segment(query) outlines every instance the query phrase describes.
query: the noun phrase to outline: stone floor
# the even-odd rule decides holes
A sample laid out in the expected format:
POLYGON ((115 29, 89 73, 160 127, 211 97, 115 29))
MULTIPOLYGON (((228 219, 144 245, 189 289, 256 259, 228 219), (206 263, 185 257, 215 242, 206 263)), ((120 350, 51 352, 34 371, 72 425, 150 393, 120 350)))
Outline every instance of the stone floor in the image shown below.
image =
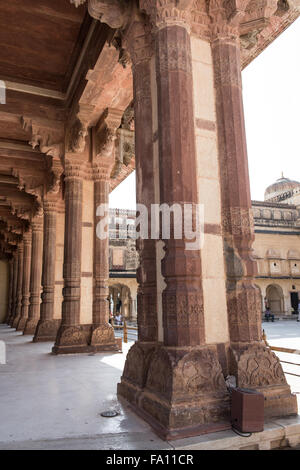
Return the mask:
MULTIPOLYGON (((266 333, 268 342, 271 346, 275 346, 300 350, 300 322, 281 320, 283 321, 267 322, 263 322, 262 326, 266 333)), ((285 372, 289 372, 293 374, 298 374, 300 377, 300 355, 293 355, 288 353, 276 352, 276 355, 283 361, 291 362, 299 364, 299 366, 295 366, 290 364, 281 363, 285 372)), ((293 392, 297 394, 299 412, 300 410, 300 378, 292 375, 286 374, 286 378, 293 392)))
MULTIPOLYGON (((213 448, 235 448, 241 445, 249 446, 251 441, 239 437, 231 431, 179 441, 167 442, 162 441, 151 431, 150 427, 117 400, 116 393, 116 386, 120 378, 127 352, 132 343, 124 344, 124 352, 112 354, 54 356, 50 354, 52 343, 31 343, 32 338, 0 324, 0 340, 5 341, 7 352, 7 365, 0 365, 0 449, 68 449, 145 450, 213 448), (114 418, 105 418, 100 416, 101 412, 113 409, 120 414, 114 418)), ((278 323, 265 325, 269 341, 273 344, 280 341, 285 333, 278 323)), ((296 343, 300 330, 300 323, 295 323, 287 332, 288 344, 292 346, 290 340, 296 343)), ((266 427, 266 431, 277 435, 285 423, 269 423, 266 427)), ((299 390, 300 380, 293 377, 293 386, 299 390)), ((300 428, 300 420, 296 419, 292 424, 300 428)), ((256 446, 254 436, 251 445, 256 446)))

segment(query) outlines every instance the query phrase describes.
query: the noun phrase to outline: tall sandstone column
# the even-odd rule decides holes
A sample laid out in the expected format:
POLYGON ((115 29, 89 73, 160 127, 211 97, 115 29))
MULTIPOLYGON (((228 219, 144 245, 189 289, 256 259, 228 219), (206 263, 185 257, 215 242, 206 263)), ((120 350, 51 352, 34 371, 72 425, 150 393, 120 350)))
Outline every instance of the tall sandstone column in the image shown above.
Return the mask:
POLYGON ((42 302, 40 308, 40 318, 35 333, 33 341, 35 342, 44 341, 55 341, 60 321, 54 320, 55 273, 56 265, 56 242, 57 220, 57 202, 55 196, 53 200, 49 197, 45 198, 43 206, 44 210, 44 223, 43 246, 42 282, 42 302))
POLYGON ((106 142, 103 142, 100 154, 95 156, 94 169, 94 213, 95 217, 94 230, 94 252, 93 275, 94 279, 93 292, 93 321, 90 344, 95 351, 108 350, 118 350, 120 346, 117 346, 113 327, 108 323, 109 315, 109 304, 108 300, 109 290, 108 286, 109 272, 109 232, 103 233, 98 233, 97 227, 97 211, 101 210, 101 216, 100 223, 106 219, 106 230, 109 231, 108 212, 110 181, 110 175, 114 162, 115 128, 113 132, 105 131, 106 142))
MULTIPOLYGON (((140 413, 150 422, 162 437, 170 438, 229 428, 229 403, 227 390, 215 346, 207 346, 205 340, 201 262, 200 250, 187 250, 186 239, 175 239, 175 221, 171 218, 171 238, 163 240, 165 253, 162 263, 162 274, 166 286, 162 293, 163 327, 163 338, 149 358, 144 373, 146 378, 143 390, 130 396, 122 392, 122 386, 119 386, 119 392, 138 408, 140 413)), ((156 176, 159 180, 160 202, 170 207, 176 203, 183 210, 185 204, 192 205, 194 212, 198 201, 196 170, 195 132, 193 105, 193 84, 189 22, 190 6, 192 2, 170 2, 142 2, 141 7, 150 15, 155 49, 155 71, 152 92, 156 94, 158 133, 154 134, 150 121, 140 121, 136 118, 135 125, 136 131, 142 125, 141 133, 149 126, 152 133, 152 139, 158 139, 159 161, 156 176)), ((129 360, 127 366, 130 370, 129 360)))
POLYGON ((12 324, 13 328, 17 328, 19 321, 21 317, 22 302, 23 288, 23 280, 24 252, 24 240, 23 240, 19 243, 18 248, 18 267, 17 288, 17 297, 15 309, 15 316, 12 324))
POLYGON ((30 302, 27 322, 24 330, 24 334, 34 335, 37 324, 39 320, 40 312, 41 279, 42 265, 43 241, 43 219, 42 215, 38 215, 33 218, 31 225, 32 231, 32 244, 31 261, 30 284, 30 297, 29 302, 30 302))
POLYGON ((82 241, 83 179, 83 162, 79 161, 75 159, 65 160, 65 232, 64 255, 64 263, 63 270, 64 282, 62 312, 62 321, 56 339, 55 345, 52 350, 54 354, 78 352, 86 346, 86 340, 83 332, 80 327, 80 310, 81 288, 81 263, 82 241))
MULTIPOLYGON (((126 41, 131 57, 134 89, 135 145, 136 177, 136 203, 142 205, 148 210, 148 231, 150 231, 151 223, 151 204, 159 203, 159 183, 157 171, 158 161, 158 149, 154 137, 155 131, 157 134, 157 113, 155 81, 155 56, 150 25, 137 17, 133 22, 127 34, 126 41), (157 182, 155 188, 155 178, 157 182)), ((148 362, 157 344, 158 338, 158 309, 157 286, 157 254, 156 247, 157 241, 149 237, 136 239, 136 246, 139 256, 139 265, 137 271, 138 290, 137 295, 137 308, 138 340, 131 348, 128 353, 121 382, 118 386, 118 393, 123 396, 132 403, 135 403, 135 397, 142 391, 146 384, 148 362)))
POLYGON ((212 43, 212 51, 214 67, 214 79, 216 94, 216 105, 221 193, 222 219, 222 228, 227 279, 227 306, 231 347, 230 372, 236 376, 238 386, 246 388, 255 388, 265 394, 265 417, 293 414, 297 412, 296 397, 292 395, 288 386, 278 358, 262 343, 261 304, 259 291, 254 284, 254 278, 257 273, 256 261, 252 258, 252 246, 254 239, 254 227, 251 203, 246 140, 243 106, 239 30, 225 18, 224 11, 211 10, 213 38, 212 43))
POLYGON ((13 294, 11 313, 8 323, 11 327, 13 325, 13 321, 15 316, 15 312, 17 300, 17 289, 18 269, 18 251, 17 248, 15 254, 14 252, 14 257, 13 286, 13 294))
POLYGON ((8 305, 7 314, 5 319, 5 323, 9 325, 10 318, 12 313, 13 301, 13 280, 14 270, 14 266, 15 258, 13 253, 9 262, 9 286, 8 301, 8 305))
POLYGON ((24 234, 23 241, 24 239, 23 275, 22 299, 21 316, 17 326, 17 331, 23 331, 25 327, 28 317, 29 306, 30 288, 30 279, 31 261, 32 239, 32 232, 30 227, 30 230, 24 234))

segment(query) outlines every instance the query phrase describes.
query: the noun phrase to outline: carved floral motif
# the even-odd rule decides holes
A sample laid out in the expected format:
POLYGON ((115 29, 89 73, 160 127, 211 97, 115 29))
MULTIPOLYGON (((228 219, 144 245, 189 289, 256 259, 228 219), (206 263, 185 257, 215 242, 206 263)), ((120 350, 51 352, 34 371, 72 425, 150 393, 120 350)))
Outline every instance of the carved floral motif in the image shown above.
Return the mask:
POLYGON ((217 359, 216 352, 208 348, 202 349, 196 349, 190 352, 177 352, 163 348, 158 348, 152 357, 150 363, 146 387, 149 390, 160 394, 168 398, 176 399, 193 397, 210 394, 219 395, 226 395, 226 387, 221 367, 217 359))
POLYGON ((273 385, 286 385, 287 383, 279 360, 275 354, 269 349, 260 345, 250 345, 241 355, 238 361, 237 366, 238 386, 241 387, 253 387, 251 388, 273 385))
POLYGON ((191 13, 191 9, 193 4, 193 0, 140 0, 140 8, 146 12, 150 16, 152 23, 158 27, 159 29, 170 25, 174 25, 178 24, 187 28, 190 22, 191 13))

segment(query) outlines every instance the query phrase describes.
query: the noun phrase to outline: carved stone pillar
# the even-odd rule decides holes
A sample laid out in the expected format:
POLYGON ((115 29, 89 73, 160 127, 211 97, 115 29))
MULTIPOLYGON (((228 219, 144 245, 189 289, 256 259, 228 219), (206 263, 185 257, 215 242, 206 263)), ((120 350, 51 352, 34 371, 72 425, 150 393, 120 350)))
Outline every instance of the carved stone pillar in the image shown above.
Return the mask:
POLYGON ((23 288, 23 276, 24 254, 24 242, 23 240, 19 243, 18 248, 18 268, 17 293, 17 297, 15 311, 15 317, 12 324, 13 328, 17 328, 17 326, 21 317, 22 302, 23 288))
POLYGON ((5 323, 8 324, 9 324, 10 318, 12 313, 13 301, 13 284, 14 266, 15 258, 13 254, 11 258, 9 261, 9 286, 8 301, 8 305, 7 314, 5 319, 5 323))
MULTIPOLYGON (((157 153, 157 127, 155 77, 155 53, 150 24, 144 24, 138 17, 132 24, 126 38, 127 46, 131 54, 134 91, 135 144, 136 178, 136 197, 137 203, 145 206, 148 212, 148 225, 151 226, 151 204, 159 203, 159 190, 158 169, 158 152, 155 160, 155 145, 157 153), (155 179, 157 180, 155 189, 155 179)), ((131 348, 127 356, 121 382, 118 386, 118 394, 124 397, 130 402, 135 404, 136 398, 146 385, 148 366, 149 360, 157 344, 158 338, 158 310, 157 287, 157 257, 156 248, 157 240, 149 238, 137 238, 136 245, 140 261, 137 271, 138 290, 137 295, 137 308, 138 340, 131 348)), ((116 305, 116 301, 114 297, 114 312, 116 305)))
POLYGON ((227 305, 231 346, 230 373, 236 376, 238 386, 257 389, 265 394, 265 413, 266 417, 293 414, 297 412, 296 397, 291 394, 279 361, 275 354, 265 347, 262 341, 261 310, 261 302, 259 290, 254 285, 254 278, 257 273, 256 262, 252 257, 252 244, 254 240, 254 228, 251 204, 246 141, 243 106, 240 52, 240 44, 237 30, 221 15, 217 16, 212 11, 212 18, 214 22, 212 48, 216 97, 216 109, 217 117, 222 216, 222 228, 227 279, 227 305))
POLYGON ((23 238, 24 242, 24 246, 23 269, 23 280, 22 295, 22 299, 21 316, 17 326, 17 331, 23 331, 25 327, 28 317, 29 306, 30 288, 30 279, 31 261, 32 239, 32 233, 31 229, 25 233, 23 238))
MULTIPOLYGON (((140 351, 140 361, 130 362, 131 356, 128 356, 121 383, 117 391, 137 408, 139 413, 145 417, 162 437, 171 438, 196 434, 229 428, 229 399, 215 344, 208 347, 205 343, 201 258, 200 249, 187 250, 185 237, 176 240, 174 234, 175 221, 171 218, 171 239, 163 239, 165 254, 162 263, 162 273, 166 286, 162 293, 163 327, 163 342, 156 347, 145 363, 140 351), (130 375, 134 376, 132 370, 139 367, 139 363, 144 364, 144 384, 141 390, 130 386, 130 375)), ((184 210, 184 204, 192 205, 194 211, 198 203, 193 92, 193 83, 189 26, 189 17, 191 2, 166 1, 163 7, 159 1, 151 2, 141 1, 140 6, 149 14, 154 26, 153 31, 155 43, 155 73, 151 83, 151 89, 156 95, 158 133, 154 134, 151 121, 135 121, 136 130, 141 125, 144 133, 149 124, 153 140, 158 139, 159 159, 159 167, 155 176, 159 181, 160 203, 170 206, 176 204, 184 210)), ((141 83, 146 81, 140 77, 141 83)))
POLYGON ((39 320, 40 312, 41 279, 42 265, 43 241, 43 216, 37 215, 32 221, 31 225, 32 231, 32 244, 31 261, 30 284, 30 302, 27 322, 24 330, 24 334, 34 335, 37 324, 39 320))
POLYGON ((81 261, 82 239, 83 181, 83 166, 82 162, 75 159, 66 159, 65 166, 65 229, 64 262, 63 270, 64 282, 62 312, 62 320, 52 352, 56 354, 78 352, 86 346, 86 339, 84 333, 80 327, 80 310, 81 288, 81 261))
MULTIPOLYGON (((107 237, 101 237, 97 230, 94 230, 94 257, 93 274, 94 278, 93 293, 93 321, 90 345, 97 351, 113 349, 114 350, 119 349, 116 343, 113 327, 108 323, 109 315, 109 307, 108 298, 109 290, 108 286, 109 272, 109 235, 107 232, 107 237)), ((108 229, 108 207, 109 199, 110 177, 111 170, 114 162, 114 153, 99 156, 97 164, 94 168, 94 202, 95 228, 97 223, 96 217, 97 209, 102 205, 103 211, 100 223, 105 217, 107 222, 107 231, 108 229)))
POLYGON ((40 318, 35 333, 33 341, 35 342, 44 341, 55 341, 60 321, 54 320, 54 306, 55 284, 56 252, 56 223, 57 215, 56 198, 48 197, 44 202, 43 206, 44 210, 44 223, 43 246, 42 284, 43 291, 41 296, 42 300, 40 307, 40 318))
POLYGON ((10 317, 8 323, 11 327, 13 325, 13 321, 15 316, 16 305, 17 301, 17 289, 18 269, 18 252, 17 249, 14 255, 13 274, 13 284, 12 303, 11 312, 10 317))

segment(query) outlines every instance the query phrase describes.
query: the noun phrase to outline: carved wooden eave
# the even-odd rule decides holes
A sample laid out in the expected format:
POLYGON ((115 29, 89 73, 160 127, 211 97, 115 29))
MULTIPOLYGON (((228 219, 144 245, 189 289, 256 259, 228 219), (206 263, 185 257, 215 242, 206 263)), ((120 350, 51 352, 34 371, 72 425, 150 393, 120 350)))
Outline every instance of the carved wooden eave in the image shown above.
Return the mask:
POLYGON ((28 169, 26 170, 13 170, 13 174, 19 181, 18 189, 24 194, 28 195, 33 196, 34 204, 34 209, 32 212, 32 216, 39 211, 42 206, 42 200, 44 192, 45 192, 47 177, 45 173, 36 173, 31 171, 28 169))
POLYGON ((14 215, 20 219, 25 220, 29 220, 36 214, 39 209, 39 204, 37 199, 35 195, 33 196, 23 190, 19 185, 17 188, 6 188, 0 187, 1 193, 5 193, 5 198, 3 198, 2 203, 5 206, 9 206, 12 215, 14 215))
POLYGON ((285 8, 286 2, 278 2, 278 6, 276 11, 269 19, 269 21, 264 28, 260 31, 253 28, 252 32, 242 29, 248 25, 241 25, 241 40, 242 46, 241 51, 242 67, 245 68, 250 63, 264 50, 300 16, 300 4, 299 0, 294 1, 288 0, 289 8, 285 8))
POLYGON ((89 70, 86 77, 87 83, 79 100, 79 107, 88 106, 92 107, 89 117, 88 127, 95 126, 107 108, 113 108, 122 110, 124 112, 132 100, 133 94, 132 72, 130 67, 124 68, 119 61, 119 51, 111 45, 106 44, 103 49, 93 69, 89 70))
POLYGON ((28 226, 28 221, 20 218, 15 214, 12 214, 10 207, 5 207, 0 204, 0 221, 1 221, 7 224, 7 231, 17 235, 21 236, 28 226))
POLYGON ((119 181, 121 176, 125 177, 132 172, 135 167, 135 142, 134 131, 126 129, 120 128, 117 131, 116 147, 115 158, 115 164, 111 173, 112 185, 116 182, 113 180, 119 181))

